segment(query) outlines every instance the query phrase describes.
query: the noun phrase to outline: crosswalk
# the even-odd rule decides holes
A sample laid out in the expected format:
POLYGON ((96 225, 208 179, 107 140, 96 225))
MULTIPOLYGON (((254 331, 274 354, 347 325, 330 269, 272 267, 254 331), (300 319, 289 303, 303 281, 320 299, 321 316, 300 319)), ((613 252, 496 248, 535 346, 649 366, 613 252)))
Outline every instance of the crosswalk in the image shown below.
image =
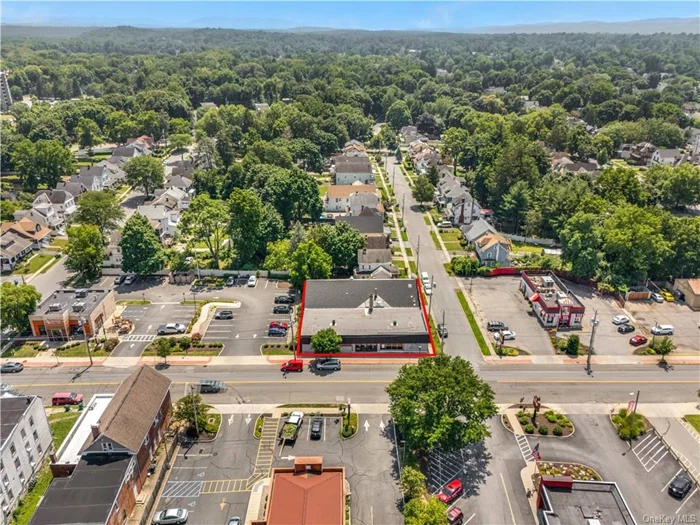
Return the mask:
POLYGON ((201 494, 214 494, 225 493, 246 492, 249 490, 247 486, 248 482, 248 479, 229 479, 227 480, 212 480, 203 482, 201 494))
POLYGON ((155 335, 139 334, 133 334, 125 336, 122 340, 124 342, 149 342, 153 341, 156 337, 155 335))
POLYGON ((199 497, 202 491, 202 481, 169 481, 166 486, 161 497, 164 498, 194 498, 199 497))
POLYGON ((265 417, 263 423, 260 440, 253 473, 248 480, 248 489, 250 490, 256 482, 269 476, 274 458, 274 450, 278 434, 279 418, 265 417))
POLYGON ((515 434, 516 441, 522 456, 526 463, 534 460, 533 453, 528 440, 526 436, 521 434, 515 434))

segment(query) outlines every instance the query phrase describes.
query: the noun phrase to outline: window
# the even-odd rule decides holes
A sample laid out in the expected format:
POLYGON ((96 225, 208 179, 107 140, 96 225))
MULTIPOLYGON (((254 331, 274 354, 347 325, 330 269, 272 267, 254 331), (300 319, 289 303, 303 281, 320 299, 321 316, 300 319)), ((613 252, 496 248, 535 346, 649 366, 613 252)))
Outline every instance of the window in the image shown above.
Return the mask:
POLYGON ((21 465, 19 458, 16 457, 14 461, 14 464, 17 469, 20 469, 21 465))
POLYGON ((37 446, 38 453, 41 454, 43 453, 43 450, 41 444, 38 443, 37 446))
POLYGON ((103 442, 101 445, 102 451, 113 451, 113 444, 108 442, 103 442))
POLYGON ((10 500, 13 500, 14 498, 14 496, 12 490, 8 489, 8 495, 10 500))
POLYGON ((36 430, 33 431, 33 436, 34 440, 37 440, 38 442, 38 434, 36 430))
POLYGON ((33 454, 29 453, 28 456, 30 463, 34 464, 35 462, 35 460, 33 454))
POLYGON ((21 473, 20 471, 19 475, 19 479, 22 484, 25 482, 25 477, 22 471, 21 473))
POLYGON ((10 447, 10 451, 12 456, 15 456, 16 454, 16 449, 14 444, 11 444, 10 447))
POLYGON ((26 438, 26 431, 23 429, 21 429, 20 434, 23 440, 24 439, 26 438))
POLYGON ((7 475, 6 474, 2 476, 2 481, 5 486, 8 486, 9 484, 9 479, 7 475))
POLYGON ((148 433, 145 437, 144 442, 143 441, 144 446, 148 445, 149 441, 149 438, 148 433))

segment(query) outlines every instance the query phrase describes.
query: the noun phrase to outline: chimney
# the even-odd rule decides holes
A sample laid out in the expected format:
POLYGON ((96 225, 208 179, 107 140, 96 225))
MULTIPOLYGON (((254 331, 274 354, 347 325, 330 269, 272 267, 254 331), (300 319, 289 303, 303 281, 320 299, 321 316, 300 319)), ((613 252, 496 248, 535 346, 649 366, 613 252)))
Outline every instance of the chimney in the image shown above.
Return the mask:
POLYGON ((369 307, 368 309, 370 314, 372 313, 374 305, 374 296, 375 295, 371 294, 369 296, 369 307))
POLYGON ((93 439, 97 439, 98 438, 100 434, 99 426, 98 424, 94 424, 92 425, 91 426, 91 431, 93 439))

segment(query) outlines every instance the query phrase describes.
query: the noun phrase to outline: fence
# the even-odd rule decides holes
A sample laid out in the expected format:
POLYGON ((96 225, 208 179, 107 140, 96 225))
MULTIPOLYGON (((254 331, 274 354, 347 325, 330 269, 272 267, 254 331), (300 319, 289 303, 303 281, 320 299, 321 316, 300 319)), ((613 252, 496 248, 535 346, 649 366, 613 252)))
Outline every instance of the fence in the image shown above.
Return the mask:
POLYGON ((169 443, 166 440, 164 449, 165 451, 166 457, 153 488, 153 489, 144 505, 143 513, 140 520, 139 525, 146 525, 150 523, 149 518, 154 505, 157 501, 160 492, 160 488, 166 473, 171 468, 171 464, 173 453, 178 443, 177 434, 171 438, 169 443))
POLYGON ((536 245, 546 247, 553 247, 558 243, 553 239, 539 238, 522 236, 501 232, 500 234, 509 239, 513 241, 536 245))

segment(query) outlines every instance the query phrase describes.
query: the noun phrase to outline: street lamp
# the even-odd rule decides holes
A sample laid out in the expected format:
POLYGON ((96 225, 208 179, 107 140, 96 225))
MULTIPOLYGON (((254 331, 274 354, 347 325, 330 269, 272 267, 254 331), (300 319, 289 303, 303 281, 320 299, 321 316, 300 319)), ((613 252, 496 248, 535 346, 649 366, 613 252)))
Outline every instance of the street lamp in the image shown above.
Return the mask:
MULTIPOLYGON (((640 391, 639 389, 636 393, 636 397, 633 408, 632 413, 632 415, 636 414, 639 397, 640 393, 640 391)), ((635 392, 630 392, 630 396, 635 396, 635 392)))
POLYGON ((89 342, 87 335, 87 320, 84 318, 80 318, 79 322, 83 330, 84 339, 89 359, 90 363, 90 366, 94 365, 93 364, 93 360, 90 349, 89 342))
MULTIPOLYGON (((656 335, 655 330, 654 330, 652 330, 652 348, 656 347, 655 346, 655 337, 656 335)), ((654 323, 654 329, 658 326, 657 320, 655 318, 654 323)))
POLYGON ((600 322, 597 317, 597 310, 594 311, 594 316, 591 320, 592 326, 588 352, 587 357, 587 362, 586 371, 589 376, 592 372, 591 365, 591 359, 593 351, 594 345, 594 340, 597 327, 600 322))
POLYGON ((191 398, 194 416, 194 418, 196 433, 196 434, 198 438, 200 433, 199 430, 197 412, 196 404, 194 394, 195 396, 195 385, 191 383, 190 387, 191 393, 191 398))

